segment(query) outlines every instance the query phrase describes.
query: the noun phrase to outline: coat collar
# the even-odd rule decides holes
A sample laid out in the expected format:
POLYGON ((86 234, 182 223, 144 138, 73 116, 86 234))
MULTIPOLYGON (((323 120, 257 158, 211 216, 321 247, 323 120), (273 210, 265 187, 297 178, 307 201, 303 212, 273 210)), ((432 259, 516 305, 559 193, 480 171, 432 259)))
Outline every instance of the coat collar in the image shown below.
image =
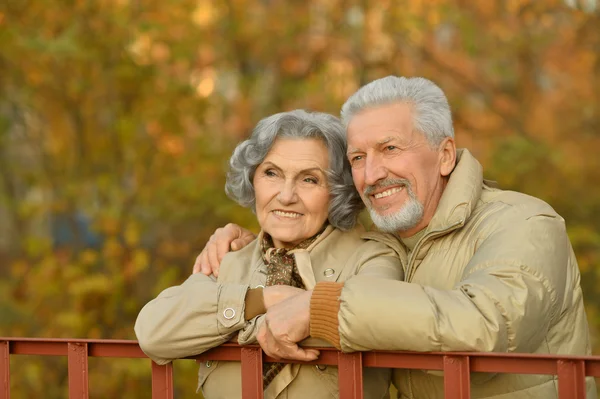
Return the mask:
POLYGON ((443 193, 435 213, 427 228, 428 231, 437 231, 464 224, 470 216, 476 205, 482 193, 483 179, 483 173, 482 166, 467 149, 457 149, 457 163, 451 174, 447 185, 443 193))
MULTIPOLYGON (((307 249, 293 249, 288 252, 294 255, 297 267, 306 289, 313 289, 316 283, 321 280, 332 281, 337 281, 346 266, 345 262, 340 262, 337 258, 340 251, 350 251, 355 250, 356 240, 364 231, 363 226, 358 226, 347 232, 343 232, 330 225, 328 225, 318 238, 307 249), (326 274, 327 269, 332 269, 326 274)), ((264 269, 260 245, 264 233, 262 229, 254 243, 251 256, 252 264, 260 269, 264 269)))

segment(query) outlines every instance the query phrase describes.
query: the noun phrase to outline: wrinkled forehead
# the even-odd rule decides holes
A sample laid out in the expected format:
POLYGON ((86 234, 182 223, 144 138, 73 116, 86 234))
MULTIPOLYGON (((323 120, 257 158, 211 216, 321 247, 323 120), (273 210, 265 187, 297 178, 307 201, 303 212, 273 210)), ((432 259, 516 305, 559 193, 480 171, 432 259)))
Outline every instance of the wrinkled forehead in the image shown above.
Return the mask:
POLYGON ((271 164, 280 168, 295 171, 317 168, 324 170, 328 167, 329 156, 327 148, 324 141, 319 138, 278 138, 266 155, 261 164, 271 164))
POLYGON ((353 116, 350 120, 347 127, 347 137, 349 147, 354 142, 358 142, 367 140, 372 141, 379 141, 384 140, 388 137, 407 138, 412 134, 414 127, 412 105, 405 103, 394 103, 376 107, 364 109, 353 116))

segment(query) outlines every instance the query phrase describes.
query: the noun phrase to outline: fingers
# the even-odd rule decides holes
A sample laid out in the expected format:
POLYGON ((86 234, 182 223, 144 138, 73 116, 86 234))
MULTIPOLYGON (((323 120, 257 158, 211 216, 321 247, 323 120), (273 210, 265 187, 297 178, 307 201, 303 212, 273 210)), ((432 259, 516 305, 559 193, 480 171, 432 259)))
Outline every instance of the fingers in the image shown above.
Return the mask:
POLYGON ((261 327, 257 335, 257 340, 263 351, 269 356, 277 360, 281 359, 277 352, 277 350, 274 344, 274 338, 267 327, 265 322, 261 327))
POLYGON ((219 264, 227 253, 229 252, 233 242, 240 237, 241 232, 241 228, 233 223, 228 223, 225 227, 215 230, 215 250, 216 252, 215 257, 219 264))
POLYGON ((208 261, 208 254, 205 248, 200 255, 200 260, 201 272, 206 275, 209 276, 212 274, 212 270, 208 261))
POLYGON ((270 357, 277 360, 283 359, 287 359, 301 361, 312 361, 318 359, 320 352, 315 349, 304 349, 293 343, 285 343, 283 344, 274 340, 274 338, 268 332, 261 337, 257 337, 258 342, 265 353, 270 357))
POLYGON ((302 361, 312 361, 318 359, 319 351, 315 349, 304 349, 296 345, 295 350, 290 353, 286 353, 284 357, 287 359, 290 359, 302 361))
POLYGON ((193 268, 193 274, 200 272, 208 276, 212 274, 216 277, 218 277, 221 262, 225 256, 231 250, 238 250, 249 244, 255 237, 253 233, 232 223, 228 223, 225 227, 219 228, 211 236, 205 247, 197 258, 193 268))
POLYGON ((218 278, 218 274, 220 262, 217 255, 217 246, 216 248, 217 242, 216 235, 219 229, 218 228, 216 233, 211 236, 207 244, 205 249, 207 253, 207 260, 208 266, 213 274, 218 278))
POLYGON ((206 250, 203 250, 200 255, 198 255, 195 261, 193 268, 192 274, 195 274, 201 272, 207 276, 211 274, 212 272, 208 263, 207 254, 206 250))
POLYGON ((261 327, 257 335, 257 340, 265 353, 270 357, 276 360, 287 359, 301 361, 312 361, 318 359, 320 352, 315 349, 304 349, 298 346, 296 343, 284 340, 278 340, 269 327, 268 323, 266 321, 261 327))
POLYGON ((232 241, 231 246, 232 251, 236 251, 244 247, 249 244, 256 238, 254 234, 251 232, 238 226, 235 226, 239 229, 239 233, 238 238, 232 241))
POLYGON ((201 270, 201 262, 202 252, 201 254, 197 256, 194 264, 192 274, 195 274, 200 272, 201 270))
POLYGON ((217 229, 210 239, 207 245, 208 255, 208 262, 213 274, 218 277, 220 264, 224 257, 230 250, 232 242, 241 237, 243 233, 241 228, 233 223, 229 223, 225 227, 217 229))

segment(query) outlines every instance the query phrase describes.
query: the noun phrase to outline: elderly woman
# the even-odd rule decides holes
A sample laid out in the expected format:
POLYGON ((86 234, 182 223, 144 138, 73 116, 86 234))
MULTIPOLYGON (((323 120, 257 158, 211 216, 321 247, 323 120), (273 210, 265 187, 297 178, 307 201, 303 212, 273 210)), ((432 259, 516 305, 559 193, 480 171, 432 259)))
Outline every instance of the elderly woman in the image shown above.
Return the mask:
MULTIPOLYGON (((288 296, 291 289, 287 286, 282 296, 276 285, 294 286, 298 291, 313 288, 318 281, 344 281, 356 275, 367 275, 390 279, 401 279, 404 273, 393 249, 384 244, 395 245, 394 240, 377 233, 367 233, 355 223, 363 203, 353 187, 350 169, 345 153, 346 146, 343 126, 335 116, 296 110, 271 116, 260 121, 249 139, 238 145, 232 156, 226 186, 226 193, 243 206, 252 207, 262 229, 255 241, 239 251, 228 253, 222 261, 218 280, 200 273, 192 274, 182 285, 166 289, 142 309, 136 322, 135 331, 144 352, 157 363, 163 364, 177 358, 199 354, 234 338, 242 345, 256 343, 257 333, 264 319, 265 309, 288 296)), ((337 368, 296 364, 266 363, 263 376, 265 398, 329 398, 338 396, 337 368)), ((238 362, 213 362, 201 364, 198 387, 206 398, 241 398, 241 368, 238 362)), ((365 397, 382 398, 388 395, 390 373, 388 369, 367 368, 364 372, 365 397)))

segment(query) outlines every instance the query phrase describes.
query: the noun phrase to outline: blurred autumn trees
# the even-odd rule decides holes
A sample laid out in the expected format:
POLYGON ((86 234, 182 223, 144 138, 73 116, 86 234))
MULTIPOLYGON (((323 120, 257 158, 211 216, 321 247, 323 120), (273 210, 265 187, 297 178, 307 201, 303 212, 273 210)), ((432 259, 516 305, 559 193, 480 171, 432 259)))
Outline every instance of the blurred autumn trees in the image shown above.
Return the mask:
MULTIPOLYGON (((139 307, 167 286, 179 283, 189 274, 195 257, 214 228, 231 221, 256 229, 253 214, 233 204, 222 192, 229 153, 261 117, 284 110, 307 108, 337 113, 347 96, 367 81, 390 74, 429 77, 445 90, 453 108, 459 146, 469 147, 485 166, 486 175, 506 187, 546 199, 565 217, 581 268, 592 334, 597 338, 600 321, 600 13, 567 7, 563 1, 497 0, 482 2, 453 1, 325 0, 279 2, 267 0, 172 0, 167 2, 136 0, 5 0, 0 3, 0 336, 117 338, 135 339, 132 328, 139 307)), ((146 361, 90 360, 92 397, 146 397, 149 393, 149 369, 146 361)), ((62 359, 12 359, 13 397, 64 397, 66 372, 62 359)), ((182 361, 176 374, 177 397, 193 397, 195 364, 182 361)))

